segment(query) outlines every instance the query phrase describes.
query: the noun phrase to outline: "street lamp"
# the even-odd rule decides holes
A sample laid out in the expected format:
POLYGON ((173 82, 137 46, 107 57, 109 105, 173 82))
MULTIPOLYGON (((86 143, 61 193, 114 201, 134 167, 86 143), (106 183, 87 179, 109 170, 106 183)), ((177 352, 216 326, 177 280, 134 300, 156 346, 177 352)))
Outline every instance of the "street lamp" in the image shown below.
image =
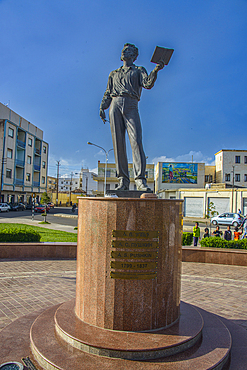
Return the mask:
POLYGON ((105 152, 106 159, 105 160, 105 172, 104 187, 104 198, 106 195, 106 177, 107 167, 108 153, 112 150, 114 149, 111 149, 107 151, 102 147, 90 142, 87 142, 88 145, 92 145, 97 147, 101 149, 105 152))

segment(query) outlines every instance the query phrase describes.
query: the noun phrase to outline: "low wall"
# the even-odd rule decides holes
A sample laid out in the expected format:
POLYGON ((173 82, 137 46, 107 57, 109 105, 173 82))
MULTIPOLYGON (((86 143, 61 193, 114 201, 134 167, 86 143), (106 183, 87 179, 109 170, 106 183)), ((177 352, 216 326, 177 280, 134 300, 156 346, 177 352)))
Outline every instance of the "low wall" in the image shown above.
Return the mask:
MULTIPOLYGON (((0 260, 3 259, 75 259, 77 251, 77 243, 0 243, 0 260)), ((222 264, 243 266, 247 266, 247 250, 225 249, 192 247, 182 246, 182 262, 194 262, 205 263, 222 264)))
POLYGON ((77 243, 62 243, 56 242, 58 243, 0 243, 0 259, 72 259, 76 258, 77 243))
POLYGON ((204 263, 223 264, 230 265, 247 266, 247 250, 238 249, 229 249, 194 247, 188 247, 182 246, 182 262, 197 262, 204 263))

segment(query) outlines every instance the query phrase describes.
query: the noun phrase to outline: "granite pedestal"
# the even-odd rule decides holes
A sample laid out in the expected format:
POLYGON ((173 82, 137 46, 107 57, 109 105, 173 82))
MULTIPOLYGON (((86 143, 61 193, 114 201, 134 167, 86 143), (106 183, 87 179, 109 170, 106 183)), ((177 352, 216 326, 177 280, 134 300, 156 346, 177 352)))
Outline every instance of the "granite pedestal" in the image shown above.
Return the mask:
POLYGON ((182 214, 182 201, 157 199, 148 197, 143 199, 113 198, 79 198, 76 295, 76 299, 51 308, 37 317, 30 330, 32 357, 38 368, 47 370, 114 369, 147 369, 152 370, 175 369, 223 369, 228 360, 231 346, 231 336, 223 323, 212 315, 202 314, 194 307, 180 302, 182 214))

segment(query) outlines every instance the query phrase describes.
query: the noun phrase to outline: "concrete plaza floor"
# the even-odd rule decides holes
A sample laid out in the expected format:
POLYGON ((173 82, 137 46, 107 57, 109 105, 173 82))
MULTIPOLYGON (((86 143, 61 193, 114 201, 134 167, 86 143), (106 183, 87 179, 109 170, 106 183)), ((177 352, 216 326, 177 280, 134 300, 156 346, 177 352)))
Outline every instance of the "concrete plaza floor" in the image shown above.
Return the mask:
MULTIPOLYGON (((2 260, 0 263, 0 330, 16 319, 22 316, 70 299, 75 297, 76 265, 76 260, 47 260, 25 261, 12 261, 2 260)), ((230 320, 247 330, 247 267, 193 263, 187 263, 183 262, 181 299, 186 302, 193 304, 209 312, 211 312, 230 320)))

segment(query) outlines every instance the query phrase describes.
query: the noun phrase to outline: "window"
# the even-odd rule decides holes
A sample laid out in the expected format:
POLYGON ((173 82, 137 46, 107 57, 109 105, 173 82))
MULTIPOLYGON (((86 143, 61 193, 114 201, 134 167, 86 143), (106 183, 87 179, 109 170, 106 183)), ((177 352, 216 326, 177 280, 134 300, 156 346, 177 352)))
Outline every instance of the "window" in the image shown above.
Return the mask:
POLYGON ((8 131, 8 136, 12 138, 14 137, 14 130, 11 128, 9 128, 8 131))
POLYGON ((43 146, 43 153, 46 154, 46 146, 43 146))
POLYGON ((106 184, 106 190, 110 190, 110 184, 106 184))
POLYGON ((235 174, 235 182, 240 182, 240 174, 235 174))
POLYGON ((63 186, 61 186, 61 189, 63 189, 63 186))
POLYGON ((32 139, 30 138, 28 138, 28 146, 32 147, 32 139))
POLYGON ((27 156, 27 163, 30 164, 31 164, 31 156, 27 156))
POLYGON ((205 182, 209 182, 209 175, 205 175, 205 182))
POLYGON ((45 184, 45 178, 46 177, 42 176, 42 184, 45 184))
POLYGON ((46 162, 44 160, 42 163, 42 168, 45 169, 46 167, 46 162))
POLYGON ((8 158, 12 159, 13 155, 13 150, 11 149, 7 149, 7 158, 8 158))
POLYGON ((63 181, 61 181, 61 184, 63 184, 63 181))
POLYGON ((31 177, 30 173, 27 173, 26 176, 26 181, 30 182, 31 177))
POLYGON ((235 163, 240 163, 240 156, 235 156, 235 163))
POLYGON ((247 182, 247 174, 244 174, 244 182, 247 182))
POLYGON ((230 181, 230 174, 225 174, 225 181, 230 181))
POLYGON ((10 169, 6 169, 6 178, 7 178, 11 179, 12 177, 12 170, 10 169))
POLYGON ((117 188, 119 184, 115 184, 115 190, 117 188))
POLYGON ((111 177, 111 172, 112 171, 108 170, 106 172, 106 177, 111 177))
POLYGON ((244 159, 244 163, 247 164, 247 156, 245 156, 244 159))

